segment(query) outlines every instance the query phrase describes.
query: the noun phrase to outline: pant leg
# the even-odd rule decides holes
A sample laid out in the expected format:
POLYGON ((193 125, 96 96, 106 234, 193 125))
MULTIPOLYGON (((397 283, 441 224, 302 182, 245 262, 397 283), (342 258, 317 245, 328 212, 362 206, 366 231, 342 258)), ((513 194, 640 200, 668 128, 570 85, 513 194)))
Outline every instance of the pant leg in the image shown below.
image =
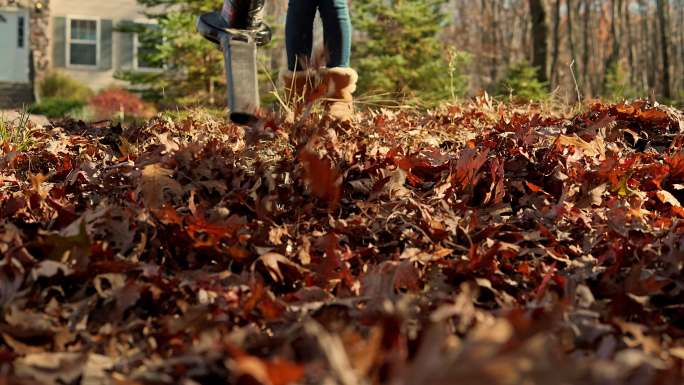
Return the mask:
POLYGON ((288 59, 288 70, 295 71, 305 69, 311 57, 313 42, 313 26, 318 5, 319 0, 289 0, 286 21, 285 33, 286 37, 286 47, 288 59))
POLYGON ((320 0, 319 9, 323 24, 325 47, 328 54, 328 60, 327 65, 329 68, 336 67, 349 67, 351 52, 352 28, 350 15, 348 7, 347 0, 320 0))

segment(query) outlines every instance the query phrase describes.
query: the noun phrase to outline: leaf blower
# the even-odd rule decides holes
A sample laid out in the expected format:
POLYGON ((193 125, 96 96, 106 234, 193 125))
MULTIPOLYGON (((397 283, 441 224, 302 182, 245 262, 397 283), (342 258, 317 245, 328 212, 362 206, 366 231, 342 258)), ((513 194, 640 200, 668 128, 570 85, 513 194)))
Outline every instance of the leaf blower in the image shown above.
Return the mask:
POLYGON ((257 46, 262 46, 270 42, 272 34, 270 27, 263 20, 265 0, 224 0, 223 10, 202 15, 197 19, 197 30, 205 38, 217 45, 224 54, 227 83, 227 97, 231 120, 236 123, 246 125, 253 125, 257 120, 257 114, 260 105, 259 90, 257 76, 257 46))

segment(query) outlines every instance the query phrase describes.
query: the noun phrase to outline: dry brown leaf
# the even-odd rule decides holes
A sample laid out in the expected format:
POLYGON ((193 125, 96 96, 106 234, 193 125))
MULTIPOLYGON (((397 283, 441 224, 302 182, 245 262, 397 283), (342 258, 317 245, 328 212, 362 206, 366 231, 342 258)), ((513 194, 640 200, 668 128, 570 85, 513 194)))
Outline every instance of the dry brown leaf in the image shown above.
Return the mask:
POLYGON ((110 379, 106 371, 114 365, 112 358, 97 354, 63 353, 51 353, 47 352, 42 353, 29 354, 24 357, 18 359, 15 365, 15 373, 21 378, 31 378, 46 384, 73 383, 78 379, 80 379, 79 383, 90 385, 106 385, 110 383, 110 379))
POLYGON ((306 149, 300 154, 299 158, 302 163, 305 173, 305 179, 313 195, 327 202, 331 209, 336 208, 341 197, 341 184, 342 178, 328 158, 321 158, 318 154, 312 151, 306 149))
POLYGON ((605 144, 600 136, 597 136, 595 140, 588 142, 575 135, 572 136, 560 135, 558 139, 558 143, 564 146, 572 146, 582 151, 585 156, 591 157, 595 157, 599 156, 603 160, 605 157, 605 144))
POLYGON ((257 262, 261 262, 266 269, 273 280, 277 282, 282 282, 284 278, 283 274, 280 268, 280 264, 292 267, 301 272, 306 270, 304 268, 281 254, 276 253, 272 252, 267 252, 257 259, 252 266, 252 271, 254 272, 257 262))
POLYGON ((656 193, 656 194, 660 201, 663 203, 672 205, 673 207, 677 207, 682 208, 681 204, 677 198, 669 192, 665 190, 661 190, 656 193))
POLYGON ((144 167, 142 171, 140 189, 146 208, 151 209, 159 209, 164 205, 165 201, 164 194, 167 189, 175 195, 181 195, 183 191, 182 186, 174 179, 170 177, 175 173, 171 170, 164 168, 159 164, 152 164, 144 167))

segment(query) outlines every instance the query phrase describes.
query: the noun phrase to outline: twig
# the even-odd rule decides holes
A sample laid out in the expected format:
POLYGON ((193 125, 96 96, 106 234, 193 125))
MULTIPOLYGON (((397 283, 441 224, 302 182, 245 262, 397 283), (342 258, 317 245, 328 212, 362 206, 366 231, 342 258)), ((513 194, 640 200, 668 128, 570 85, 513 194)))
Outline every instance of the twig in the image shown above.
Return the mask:
POLYGON ((578 103, 580 103, 581 105, 582 99, 578 82, 573 68, 575 63, 575 60, 573 59, 569 66, 570 68, 571 73, 575 86, 576 93, 578 98, 578 103))

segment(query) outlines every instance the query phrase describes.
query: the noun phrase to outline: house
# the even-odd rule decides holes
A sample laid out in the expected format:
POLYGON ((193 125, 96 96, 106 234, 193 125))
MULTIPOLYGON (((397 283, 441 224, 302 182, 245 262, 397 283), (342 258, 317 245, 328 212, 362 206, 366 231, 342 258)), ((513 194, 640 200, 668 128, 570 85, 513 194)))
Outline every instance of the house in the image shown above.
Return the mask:
POLYGON ((144 49, 135 33, 126 33, 115 30, 118 25, 127 22, 149 24, 143 13, 144 9, 134 0, 115 0, 101 1, 79 0, 0 0, 0 53, 3 57, 0 61, 0 108, 17 107, 33 102, 37 95, 37 84, 44 75, 51 70, 62 71, 96 90, 118 83, 114 76, 117 71, 128 70, 158 70, 141 55, 144 49))

